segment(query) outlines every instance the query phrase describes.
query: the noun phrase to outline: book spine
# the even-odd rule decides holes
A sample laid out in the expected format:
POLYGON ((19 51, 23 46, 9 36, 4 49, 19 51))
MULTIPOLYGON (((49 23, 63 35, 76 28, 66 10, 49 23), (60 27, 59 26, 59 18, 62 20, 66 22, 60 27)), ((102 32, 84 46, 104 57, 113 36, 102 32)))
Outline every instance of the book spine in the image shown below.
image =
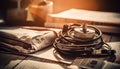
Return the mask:
MULTIPOLYGON (((71 23, 80 24, 87 23, 89 25, 96 25, 105 26, 109 26, 120 27, 120 23, 116 23, 108 22, 103 22, 91 21, 85 20, 75 19, 63 18, 51 16, 49 16, 51 15, 47 16, 47 21, 45 22, 49 23, 58 23, 56 24, 61 23, 61 24, 64 23, 71 23)), ((55 24, 53 24, 53 25, 54 25, 55 24)))

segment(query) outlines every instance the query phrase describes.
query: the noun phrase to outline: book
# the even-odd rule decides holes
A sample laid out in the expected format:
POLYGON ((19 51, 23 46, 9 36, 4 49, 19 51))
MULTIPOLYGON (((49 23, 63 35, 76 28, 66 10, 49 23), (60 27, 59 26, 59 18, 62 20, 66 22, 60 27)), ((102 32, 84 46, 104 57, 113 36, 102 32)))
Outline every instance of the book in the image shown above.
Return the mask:
POLYGON ((70 9, 56 14, 49 14, 47 17, 47 21, 45 22, 52 23, 80 23, 78 24, 87 23, 92 25, 96 25, 111 26, 119 26, 120 28, 120 13, 110 12, 95 11, 88 10, 76 9, 70 9))

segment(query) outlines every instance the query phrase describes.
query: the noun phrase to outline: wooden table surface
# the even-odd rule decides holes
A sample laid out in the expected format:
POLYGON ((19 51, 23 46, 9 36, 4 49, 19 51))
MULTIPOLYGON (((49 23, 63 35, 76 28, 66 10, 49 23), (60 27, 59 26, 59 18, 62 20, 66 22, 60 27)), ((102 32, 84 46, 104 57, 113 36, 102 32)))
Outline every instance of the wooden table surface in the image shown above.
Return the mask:
MULTIPOLYGON (((34 55, 38 56, 36 57, 41 57, 37 59, 33 57, 27 57, 21 56, 10 54, 8 54, 0 53, 0 69, 64 69, 64 67, 59 64, 57 64, 46 62, 47 61, 41 58, 44 58, 49 59, 57 61, 57 60, 53 54, 53 52, 54 48, 53 47, 47 48, 41 51, 34 53, 34 55)), ((114 55, 117 55, 115 62, 120 63, 120 54, 119 56, 120 52, 120 42, 112 42, 108 44, 112 45, 111 46, 113 50, 114 48, 116 50, 116 54, 114 55)))
MULTIPOLYGON (((42 58, 44 58, 53 60, 58 61, 53 54, 54 47, 53 49, 52 45, 51 47, 44 49, 33 54, 34 55, 41 58, 37 59, 33 57, 20 56, 12 54, 10 54, 0 53, 0 69, 64 69, 64 66, 59 65, 61 64, 50 63, 45 61, 46 60, 42 58)), ((112 48, 116 50, 116 53, 117 57, 115 61, 115 62, 120 63, 120 38, 119 40, 120 36, 117 35, 103 34, 103 38, 105 42, 111 42, 108 44, 110 44, 112 48)))

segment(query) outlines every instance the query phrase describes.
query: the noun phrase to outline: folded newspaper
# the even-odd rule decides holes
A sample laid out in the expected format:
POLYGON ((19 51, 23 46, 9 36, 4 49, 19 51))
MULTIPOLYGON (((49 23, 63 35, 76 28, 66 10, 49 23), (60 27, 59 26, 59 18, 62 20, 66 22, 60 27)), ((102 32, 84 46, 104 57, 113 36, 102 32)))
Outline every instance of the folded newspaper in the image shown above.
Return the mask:
POLYGON ((32 53, 40 50, 51 45, 52 45, 52 44, 57 36, 55 32, 54 31, 46 30, 39 31, 27 29, 14 27, 0 27, 0 49, 7 51, 13 52, 24 53, 32 53))

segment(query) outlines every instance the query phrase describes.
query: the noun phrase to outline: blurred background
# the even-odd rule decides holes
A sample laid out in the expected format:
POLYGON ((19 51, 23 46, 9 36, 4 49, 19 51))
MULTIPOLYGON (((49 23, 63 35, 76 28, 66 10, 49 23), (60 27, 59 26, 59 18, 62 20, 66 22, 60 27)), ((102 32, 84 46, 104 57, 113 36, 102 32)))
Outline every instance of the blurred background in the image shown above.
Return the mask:
MULTIPOLYGON (((27 7, 28 9, 30 5, 37 5, 37 6, 39 5, 41 1, 52 1, 53 3, 51 7, 52 7, 52 13, 58 13, 63 11, 66 10, 73 8, 82 9, 88 10, 99 11, 111 12, 115 12, 120 13, 120 5, 119 7, 120 3, 119 0, 0 0, 0 19, 3 19, 7 24, 7 22, 11 23, 9 22, 14 23, 11 21, 17 22, 21 22, 21 23, 25 21, 27 18, 28 14, 27 15, 28 11, 29 10, 26 10, 27 7), (11 20, 12 19, 14 20, 11 20)), ((46 17, 39 17, 43 20, 40 20, 40 21, 36 19, 35 21, 43 23, 45 22, 44 18, 46 17)), ((42 9, 44 10, 42 11, 48 11, 47 9, 49 8, 44 9, 45 6, 46 8, 45 4, 42 9)), ((40 25, 42 26, 42 24, 39 24, 35 23, 33 24, 40 25)), ((23 23, 25 24, 27 22, 23 23)), ((43 12, 42 14, 44 14, 43 12)), ((45 14, 47 14, 46 12, 45 14)))
POLYGON ((56 12, 58 12, 72 8, 76 8, 89 10, 102 11, 116 12, 120 12, 120 8, 119 4, 120 6, 120 1, 118 0, 53 0, 54 4, 54 6, 52 7, 54 7, 53 11, 56 12))

